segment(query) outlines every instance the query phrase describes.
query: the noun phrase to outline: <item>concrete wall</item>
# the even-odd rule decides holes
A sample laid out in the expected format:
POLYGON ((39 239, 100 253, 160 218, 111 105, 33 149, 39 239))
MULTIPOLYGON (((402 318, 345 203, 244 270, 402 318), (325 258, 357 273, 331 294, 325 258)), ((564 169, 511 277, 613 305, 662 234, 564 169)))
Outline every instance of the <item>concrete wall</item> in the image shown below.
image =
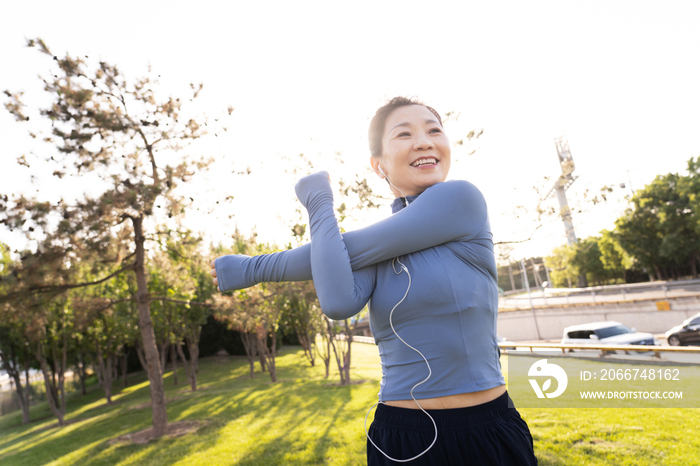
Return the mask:
POLYGON ((567 326, 597 321, 614 320, 635 328, 639 331, 660 334, 679 324, 694 314, 700 312, 700 297, 679 298, 667 299, 670 304, 670 311, 658 311, 655 300, 645 301, 611 303, 595 305, 564 307, 536 308, 533 315, 533 310, 508 311, 499 313, 497 326, 499 335, 513 341, 538 340, 535 324, 535 319, 539 328, 540 338, 547 340, 558 340, 562 339, 563 329, 567 326))

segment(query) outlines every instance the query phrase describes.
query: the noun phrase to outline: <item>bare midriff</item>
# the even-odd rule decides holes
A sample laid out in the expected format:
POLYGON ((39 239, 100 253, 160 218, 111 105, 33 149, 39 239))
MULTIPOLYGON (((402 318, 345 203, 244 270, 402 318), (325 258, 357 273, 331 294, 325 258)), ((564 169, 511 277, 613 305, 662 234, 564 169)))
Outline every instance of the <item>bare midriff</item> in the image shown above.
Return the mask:
MULTIPOLYGON (((420 399, 418 401, 423 409, 450 409, 468 407, 479 405, 493 400, 505 393, 506 389, 505 384, 494 388, 476 392, 465 393, 440 397, 420 399)), ((384 404, 391 406, 412 409, 420 409, 414 400, 399 400, 385 401, 384 404)))

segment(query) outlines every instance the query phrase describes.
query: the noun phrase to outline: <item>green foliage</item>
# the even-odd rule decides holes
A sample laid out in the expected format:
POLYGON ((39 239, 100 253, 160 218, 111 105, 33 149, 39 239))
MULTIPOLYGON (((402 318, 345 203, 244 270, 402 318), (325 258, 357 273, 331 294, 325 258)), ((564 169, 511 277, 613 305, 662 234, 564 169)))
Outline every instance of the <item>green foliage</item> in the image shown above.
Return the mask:
POLYGON ((697 162, 692 159, 689 162, 689 176, 670 174, 657 176, 652 183, 637 191, 631 200, 632 205, 616 223, 616 235, 622 248, 631 256, 650 274, 662 280, 678 274, 673 272, 679 267, 690 265, 696 276, 697 267, 700 263, 700 244, 697 226, 699 214, 696 189, 700 182, 697 171, 697 162))
POLYGON ((626 271, 632 268, 635 264, 633 259, 622 247, 614 231, 602 230, 601 235, 597 240, 600 253, 600 260, 604 268, 612 278, 625 280, 626 271))
POLYGON ((545 263, 550 270, 550 276, 554 287, 570 287, 576 284, 579 271, 573 266, 572 262, 576 252, 574 248, 568 245, 563 245, 554 249, 553 254, 545 258, 545 263))
POLYGON ((669 174, 657 176, 652 182, 636 192, 631 199, 631 205, 616 222, 614 231, 602 230, 600 236, 587 238, 572 246, 559 246, 547 260, 547 264, 552 270, 552 280, 556 286, 566 286, 569 282, 574 283, 576 277, 582 274, 591 282, 601 284, 620 280, 626 281, 629 270, 639 269, 656 279, 678 278, 689 273, 697 277, 700 264, 700 157, 688 160, 688 175, 669 174))

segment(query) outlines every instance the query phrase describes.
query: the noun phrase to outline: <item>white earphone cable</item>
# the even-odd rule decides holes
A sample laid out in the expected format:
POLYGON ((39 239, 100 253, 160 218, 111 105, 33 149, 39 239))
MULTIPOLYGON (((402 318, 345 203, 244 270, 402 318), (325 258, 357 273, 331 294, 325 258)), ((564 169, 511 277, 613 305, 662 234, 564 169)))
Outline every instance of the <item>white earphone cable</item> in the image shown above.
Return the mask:
POLYGON ((416 387, 426 382, 432 376, 432 371, 429 363, 427 359, 420 351, 409 344, 397 333, 394 327, 392 318, 394 311, 406 298, 411 286, 411 275, 407 268, 398 258, 393 258, 392 264, 395 274, 399 275, 402 270, 406 272, 409 280, 407 289, 403 297, 392 309, 389 316, 389 322, 393 332, 405 345, 416 352, 422 357, 426 364, 429 372, 427 377, 413 386, 410 393, 412 398, 422 412, 426 414, 430 419, 435 429, 435 436, 431 444, 421 453, 411 458, 405 459, 396 459, 391 457, 378 447, 373 441, 369 435, 367 428, 367 418, 374 407, 383 402, 378 402, 371 406, 366 415, 364 425, 367 438, 377 450, 383 454, 387 458, 396 462, 408 462, 418 458, 428 452, 436 442, 438 434, 437 426, 434 419, 420 404, 416 399, 413 393, 416 387), (398 262, 401 267, 397 272, 394 262, 398 262))
POLYGON ((385 178, 390 186, 394 188, 402 194, 404 202, 404 206, 406 206, 409 204, 407 196, 397 187, 392 183, 388 176, 381 167, 381 165, 379 165, 379 170, 385 177, 385 178))

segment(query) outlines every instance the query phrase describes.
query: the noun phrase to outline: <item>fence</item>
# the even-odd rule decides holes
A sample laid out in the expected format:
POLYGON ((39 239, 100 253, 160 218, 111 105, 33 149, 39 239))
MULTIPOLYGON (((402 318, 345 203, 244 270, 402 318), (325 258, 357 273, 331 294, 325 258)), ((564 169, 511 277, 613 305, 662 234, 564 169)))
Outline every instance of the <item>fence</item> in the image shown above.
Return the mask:
POLYGON ((618 351, 628 353, 634 352, 641 353, 654 353, 655 357, 660 358, 662 353, 671 353, 688 355, 691 354, 700 354, 700 347, 680 347, 662 346, 640 345, 577 345, 565 344, 543 343, 530 343, 498 342, 499 347, 507 352, 509 351, 528 350, 533 353, 535 348, 553 350, 559 350, 563 353, 574 351, 601 351, 601 356, 618 351))
MULTIPOLYGON (((0 416, 16 411, 20 409, 19 403, 17 399, 14 380, 7 376, 0 378, 0 416)), ((39 371, 35 371, 29 375, 29 382, 32 387, 30 390, 30 405, 45 400, 45 394, 43 388, 44 381, 43 374, 39 371)), ((69 383, 73 383, 78 377, 71 371, 66 371, 65 376, 65 383, 67 388, 69 383)), ((23 373, 21 380, 24 388, 26 385, 26 379, 23 373)))
POLYGON ((583 305, 654 300, 681 297, 700 297, 700 279, 693 280, 669 281, 661 281, 629 284, 597 286, 584 288, 540 288, 534 289, 529 293, 525 290, 518 290, 507 292, 499 300, 499 309, 529 309, 535 307, 556 307, 576 305, 583 305))

